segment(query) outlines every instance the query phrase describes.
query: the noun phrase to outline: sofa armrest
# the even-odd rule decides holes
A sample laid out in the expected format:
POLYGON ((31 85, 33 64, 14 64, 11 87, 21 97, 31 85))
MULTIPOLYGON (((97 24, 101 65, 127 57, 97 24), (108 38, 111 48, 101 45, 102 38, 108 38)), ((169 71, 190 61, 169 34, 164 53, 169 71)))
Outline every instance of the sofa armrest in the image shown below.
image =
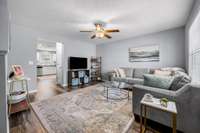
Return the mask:
MULTIPOLYGON (((144 95, 144 94, 149 93, 156 97, 160 98, 164 97, 169 99, 175 101, 178 113, 177 118, 177 128, 182 131, 187 132, 198 132, 200 129, 199 122, 200 124, 200 114, 199 116, 200 108, 199 104, 200 102, 200 85, 194 84, 188 84, 176 91, 167 90, 151 87, 140 85, 134 85, 133 92, 132 105, 133 103, 133 113, 137 115, 140 115, 140 102, 144 95)), ((157 110, 149 110, 152 112, 148 113, 147 117, 152 120, 163 124, 169 126, 171 126, 170 120, 171 116, 169 114, 161 112, 157 110)))
POLYGON ((138 92, 135 91, 140 91, 141 93, 143 92, 144 94, 149 93, 156 97, 164 97, 168 98, 173 99, 177 96, 177 92, 175 91, 174 91, 163 89, 152 87, 141 85, 134 85, 133 90, 133 95, 138 92))
POLYGON ((102 73, 102 80, 105 81, 111 81, 113 78, 114 72, 108 72, 106 73, 102 73))

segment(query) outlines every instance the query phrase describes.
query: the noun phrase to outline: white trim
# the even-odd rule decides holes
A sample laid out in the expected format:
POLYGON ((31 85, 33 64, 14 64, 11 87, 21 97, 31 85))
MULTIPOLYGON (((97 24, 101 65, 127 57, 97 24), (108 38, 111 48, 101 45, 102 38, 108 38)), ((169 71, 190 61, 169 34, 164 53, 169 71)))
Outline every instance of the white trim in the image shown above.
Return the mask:
POLYGON ((62 84, 62 87, 67 87, 69 85, 65 84, 62 84))
POLYGON ((29 94, 35 93, 39 90, 36 89, 34 90, 29 91, 29 94))

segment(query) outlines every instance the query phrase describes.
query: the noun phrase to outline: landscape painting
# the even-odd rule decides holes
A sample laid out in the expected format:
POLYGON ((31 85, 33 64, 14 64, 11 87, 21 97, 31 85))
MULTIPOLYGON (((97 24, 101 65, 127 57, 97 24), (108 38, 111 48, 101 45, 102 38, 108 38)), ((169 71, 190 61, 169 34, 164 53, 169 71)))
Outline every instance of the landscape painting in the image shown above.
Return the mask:
POLYGON ((160 60, 160 56, 159 45, 153 45, 149 46, 146 46, 134 48, 129 48, 129 62, 147 62, 158 61, 160 60))

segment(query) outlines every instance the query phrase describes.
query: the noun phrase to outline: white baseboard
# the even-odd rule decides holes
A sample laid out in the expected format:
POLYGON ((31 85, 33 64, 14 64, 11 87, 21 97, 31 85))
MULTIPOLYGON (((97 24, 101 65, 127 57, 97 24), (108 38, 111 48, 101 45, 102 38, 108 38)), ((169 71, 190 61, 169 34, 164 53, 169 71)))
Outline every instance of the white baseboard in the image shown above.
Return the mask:
POLYGON ((65 84, 62 84, 62 87, 67 87, 69 85, 65 84))
POLYGON ((29 94, 34 93, 35 93, 39 90, 36 89, 34 90, 29 91, 29 94))

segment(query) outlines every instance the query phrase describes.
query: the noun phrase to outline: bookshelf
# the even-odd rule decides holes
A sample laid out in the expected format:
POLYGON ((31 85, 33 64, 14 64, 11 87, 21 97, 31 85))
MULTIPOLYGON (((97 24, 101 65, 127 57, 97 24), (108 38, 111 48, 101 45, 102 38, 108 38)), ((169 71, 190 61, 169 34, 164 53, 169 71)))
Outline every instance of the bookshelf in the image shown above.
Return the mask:
POLYGON ((91 74, 90 78, 91 76, 91 81, 101 81, 102 77, 101 79, 101 62, 102 58, 100 57, 91 57, 91 73, 89 74, 91 74))

